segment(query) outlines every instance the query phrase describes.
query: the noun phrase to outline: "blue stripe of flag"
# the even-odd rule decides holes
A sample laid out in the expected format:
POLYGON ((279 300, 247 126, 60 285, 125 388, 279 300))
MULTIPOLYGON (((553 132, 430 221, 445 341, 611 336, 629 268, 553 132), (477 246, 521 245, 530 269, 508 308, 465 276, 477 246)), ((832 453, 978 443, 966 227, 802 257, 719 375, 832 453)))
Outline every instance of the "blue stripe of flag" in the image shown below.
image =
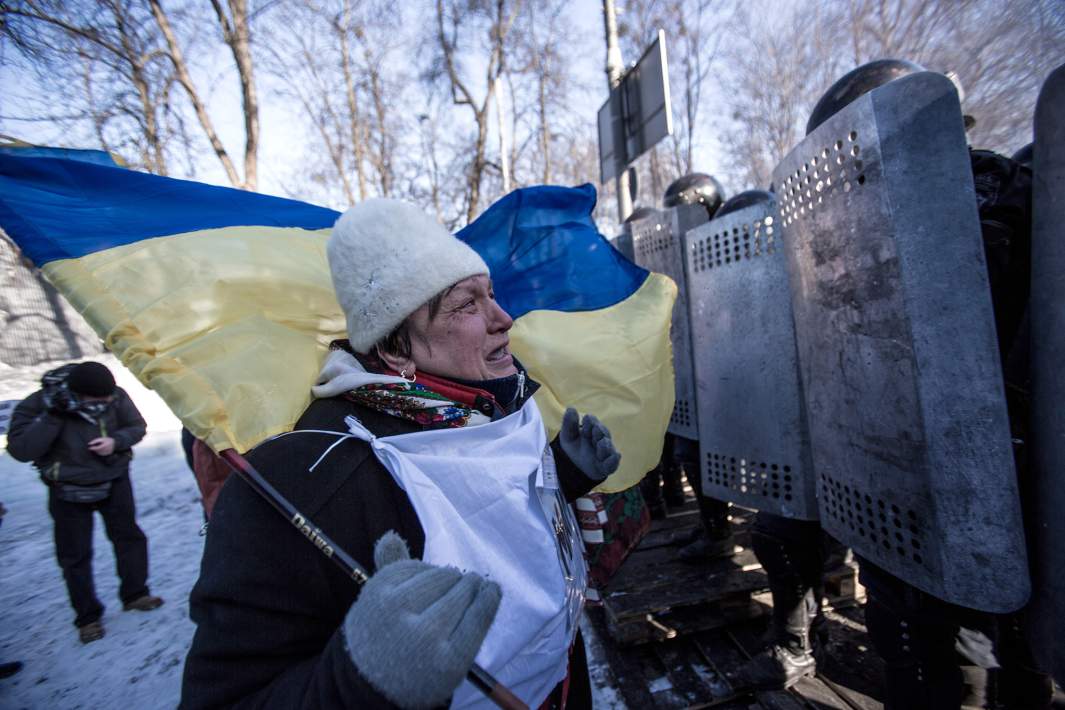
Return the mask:
POLYGON ((319 229, 331 227, 339 215, 334 211, 300 202, 244 191, 169 178, 81 161, 0 154, 0 224, 37 267, 58 259, 77 258, 103 250, 152 238, 205 229, 252 225, 319 229))
POLYGON ((647 278, 648 272, 632 263, 611 246, 596 228, 592 215, 596 202, 596 190, 591 184, 575 187, 539 186, 516 190, 499 200, 457 235, 480 253, 490 268, 498 302, 512 317, 517 318, 532 310, 544 309, 570 312, 601 309, 618 303, 636 291, 647 278))
MULTIPOLYGON (((0 226, 38 267, 58 259, 74 258, 147 239, 208 229, 236 226, 296 227, 313 230, 331 227, 340 213, 297 201, 238 190, 167 178, 84 160, 26 156, 18 151, 0 151, 0 226)), ((592 184, 575 188, 547 186, 518 189, 500 200, 457 235, 481 254, 491 270, 499 303, 515 318, 533 310, 583 311, 604 308, 624 300, 641 286, 649 273, 628 261, 600 235, 591 216, 597 194, 592 184)))

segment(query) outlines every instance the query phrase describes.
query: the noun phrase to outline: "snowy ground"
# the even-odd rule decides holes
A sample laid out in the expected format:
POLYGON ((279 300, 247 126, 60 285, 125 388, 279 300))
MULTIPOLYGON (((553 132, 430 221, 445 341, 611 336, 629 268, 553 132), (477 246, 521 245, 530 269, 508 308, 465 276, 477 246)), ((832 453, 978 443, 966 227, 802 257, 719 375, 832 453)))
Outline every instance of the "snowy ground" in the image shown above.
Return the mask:
MULTIPOLYGON (((19 674, 0 681, 0 708, 172 708, 178 703, 183 662, 195 628, 188 618, 188 595, 197 577, 204 539, 198 535, 203 520, 198 491, 180 448, 180 424, 156 395, 142 386, 110 355, 94 358, 107 364, 148 421, 148 435, 135 449, 131 473, 137 507, 137 518, 149 541, 151 591, 167 600, 163 608, 147 613, 121 611, 112 549, 96 516, 94 566, 98 597, 107 607, 103 620, 107 634, 102 640, 84 646, 78 641, 61 573, 55 561, 46 491, 33 468, 0 452, 0 499, 9 510, 0 527, 0 662, 19 660, 26 664, 19 674)), ((0 401, 22 399, 37 389, 40 375, 61 362, 16 370, 0 365, 0 401)), ((603 667, 602 652, 591 628, 585 625, 597 708, 624 710, 603 667)), ((7 443, 0 434, 0 449, 7 443)))
MULTIPOLYGON (((113 554, 98 515, 95 524, 94 566, 98 597, 107 607, 103 620, 108 635, 102 640, 85 646, 78 641, 61 573, 55 561, 46 491, 32 467, 0 453, 0 499, 8 509, 0 530, 0 662, 20 660, 26 665, 18 675, 0 681, 0 708, 174 708, 179 696, 182 665, 194 628, 188 617, 187 596, 198 574, 203 540, 198 534, 203 521, 198 490, 181 452, 179 423, 155 394, 142 387, 112 356, 95 358, 110 366, 121 386, 129 392, 149 424, 149 434, 135 449, 132 473, 138 520, 149 541, 151 590, 166 600, 164 607, 149 613, 121 611, 113 554)), ((20 399, 35 391, 41 374, 57 364, 29 369, 0 368, 0 400, 20 399)))

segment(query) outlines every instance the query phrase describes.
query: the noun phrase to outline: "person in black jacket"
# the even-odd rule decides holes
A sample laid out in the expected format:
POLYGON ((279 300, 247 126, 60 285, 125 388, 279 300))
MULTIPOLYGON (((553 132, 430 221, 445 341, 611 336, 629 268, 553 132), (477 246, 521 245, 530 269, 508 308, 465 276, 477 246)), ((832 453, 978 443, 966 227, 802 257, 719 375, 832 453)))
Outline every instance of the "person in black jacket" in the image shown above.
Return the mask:
POLYGON ((392 200, 369 200, 348 210, 334 228, 328 250, 334 285, 348 321, 348 340, 335 342, 312 392, 315 399, 291 431, 260 444, 246 458, 308 521, 298 530, 237 476, 228 478, 213 509, 199 578, 190 597, 190 616, 198 626, 184 670, 181 708, 261 707, 403 707, 484 706, 489 701, 463 680, 475 659, 531 707, 590 707, 590 687, 582 642, 576 631, 585 582, 579 535, 566 502, 588 491, 617 468, 620 459, 603 424, 568 409, 559 436, 549 444, 532 395, 537 386, 509 351, 510 317, 496 304, 486 264, 475 252, 413 206, 392 200), (321 532, 374 575, 361 587, 320 552, 321 532))
POLYGON ((147 586, 148 562, 147 539, 135 521, 135 509, 129 469, 133 446, 145 436, 146 424, 126 392, 117 386, 107 366, 90 361, 57 368, 43 376, 41 389, 22 401, 14 410, 8 435, 8 451, 16 460, 33 462, 49 490, 49 511, 54 520, 56 553, 76 616, 74 622, 83 644, 100 639, 105 634, 101 619, 104 609, 95 592, 92 569, 93 512, 100 512, 115 553, 121 583, 119 594, 125 610, 149 611, 163 604, 161 598, 151 595, 147 586))

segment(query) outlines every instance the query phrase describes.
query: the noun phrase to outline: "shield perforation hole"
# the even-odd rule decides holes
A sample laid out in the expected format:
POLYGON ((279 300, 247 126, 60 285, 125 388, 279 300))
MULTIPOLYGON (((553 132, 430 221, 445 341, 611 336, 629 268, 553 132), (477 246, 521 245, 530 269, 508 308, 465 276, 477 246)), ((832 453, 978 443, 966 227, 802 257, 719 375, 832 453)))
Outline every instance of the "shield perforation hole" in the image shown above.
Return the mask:
POLYGON ((818 152, 786 179, 783 192, 785 199, 780 209, 786 226, 790 226, 803 217, 813 213, 816 208, 830 199, 836 187, 840 187, 847 194, 857 187, 865 184, 865 177, 862 173, 864 165, 857 157, 861 151, 861 146, 857 143, 858 133, 852 129, 845 139, 837 139, 832 146, 832 152, 827 147, 818 152), (854 166, 855 177, 848 180, 848 160, 854 166), (838 170, 838 177, 832 174, 838 170), (845 142, 850 144, 846 149, 845 142))
POLYGON ((681 426, 691 427, 692 423, 690 403, 684 399, 676 400, 673 412, 671 416, 671 423, 681 426))
POLYGON ((822 472, 819 478, 821 498, 827 502, 827 517, 852 530, 860 537, 876 544, 882 555, 897 556, 912 563, 923 565, 924 561, 921 553, 923 536, 917 512, 908 508, 904 509, 896 504, 860 491, 849 484, 844 483, 822 472))
POLYGON ((774 473, 774 469, 779 470, 780 464, 772 464, 752 458, 730 456, 707 451, 705 459, 707 470, 713 483, 737 492, 769 498, 791 500, 790 485, 781 485, 778 473, 774 473))

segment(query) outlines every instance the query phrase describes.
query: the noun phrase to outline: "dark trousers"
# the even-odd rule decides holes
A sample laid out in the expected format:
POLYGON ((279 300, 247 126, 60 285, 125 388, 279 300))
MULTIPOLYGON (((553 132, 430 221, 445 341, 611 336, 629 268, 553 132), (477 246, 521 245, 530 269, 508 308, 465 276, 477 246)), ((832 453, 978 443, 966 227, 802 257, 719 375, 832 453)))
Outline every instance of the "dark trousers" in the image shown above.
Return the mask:
POLYGON ((823 566, 828 540, 817 521, 796 520, 761 511, 756 514, 751 532, 752 548, 767 575, 773 602, 773 642, 797 651, 811 651, 811 630, 818 633, 823 630, 824 619, 821 604, 824 591, 823 566))
POLYGON ((699 442, 681 437, 673 437, 672 453, 675 464, 682 467, 695 493, 703 526, 709 537, 713 539, 725 539, 733 533, 728 518, 730 503, 704 495, 702 488, 702 480, 699 457, 700 457, 699 442))
POLYGON ((113 546, 121 584, 119 594, 122 603, 127 603, 147 594, 148 557, 146 537, 135 521, 135 508, 131 484, 128 474, 115 480, 109 497, 97 503, 73 503, 59 500, 51 488, 49 492, 49 511, 53 519, 57 561, 63 572, 71 602, 76 614, 75 625, 79 627, 101 619, 104 608, 96 596, 92 568, 94 511, 98 511, 103 517, 106 533, 113 546))
POLYGON ((885 663, 885 710, 942 710, 990 705, 1009 709, 1030 710, 1049 707, 1053 689, 1048 677, 1035 668, 1025 640, 1020 632, 1020 614, 996 615, 949 604, 917 589, 864 560, 860 560, 862 582, 867 588, 866 623, 872 644, 885 663))
POLYGON ((659 463, 655 468, 648 472, 641 482, 641 492, 645 500, 652 509, 660 509, 664 515, 666 505, 677 507, 684 504, 684 495, 682 477, 682 467, 674 458, 674 435, 667 433, 664 438, 662 452, 659 463))

